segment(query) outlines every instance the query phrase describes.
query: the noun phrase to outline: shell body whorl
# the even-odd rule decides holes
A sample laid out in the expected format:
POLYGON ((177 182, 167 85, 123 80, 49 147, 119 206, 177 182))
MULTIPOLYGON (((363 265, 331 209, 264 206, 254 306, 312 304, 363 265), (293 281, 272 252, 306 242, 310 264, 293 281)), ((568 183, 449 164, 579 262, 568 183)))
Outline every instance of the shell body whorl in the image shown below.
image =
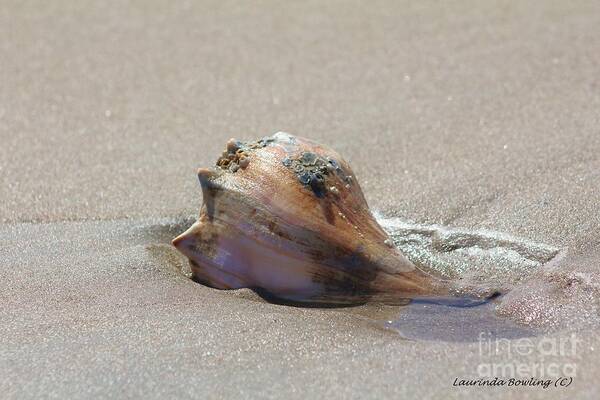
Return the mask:
POLYGON ((281 133, 248 144, 230 139, 215 168, 198 170, 203 196, 203 203, 198 221, 185 232, 173 240, 173 244, 190 259, 193 275, 196 280, 209 286, 221 289, 251 288, 268 298, 285 302, 323 304, 358 304, 373 299, 394 302, 415 297, 446 293, 439 281, 419 270, 390 243, 389 237, 372 216, 360 187, 348 163, 332 150, 310 140, 281 133))

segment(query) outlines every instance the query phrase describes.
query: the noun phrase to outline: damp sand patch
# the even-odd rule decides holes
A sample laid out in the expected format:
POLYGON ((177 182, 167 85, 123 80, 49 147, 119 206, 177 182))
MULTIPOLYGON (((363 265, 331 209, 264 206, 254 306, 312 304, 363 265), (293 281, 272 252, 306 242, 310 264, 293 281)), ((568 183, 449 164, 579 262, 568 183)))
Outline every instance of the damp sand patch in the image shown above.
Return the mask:
POLYGON ((401 250, 415 265, 424 270, 450 280, 462 280, 466 283, 484 283, 497 285, 499 290, 507 290, 520 282, 541 266, 560 261, 565 252, 554 246, 508 235, 503 233, 486 230, 471 230, 441 226, 410 223, 397 218, 378 217, 377 220, 390 236, 395 246, 401 250))
MULTIPOLYGON (((379 216, 377 220, 392 238, 394 244, 419 268, 457 283, 466 293, 495 288, 501 293, 505 293, 522 282, 539 268, 557 263, 565 256, 565 251, 550 245, 487 230, 476 230, 410 223, 397 218, 387 218, 379 216)), ((534 336, 540 333, 537 329, 497 315, 495 306, 501 302, 501 297, 490 301, 478 303, 462 303, 435 299, 415 300, 381 323, 387 329, 393 330, 405 339, 456 342, 474 342, 482 339, 499 338, 511 339, 534 336)))

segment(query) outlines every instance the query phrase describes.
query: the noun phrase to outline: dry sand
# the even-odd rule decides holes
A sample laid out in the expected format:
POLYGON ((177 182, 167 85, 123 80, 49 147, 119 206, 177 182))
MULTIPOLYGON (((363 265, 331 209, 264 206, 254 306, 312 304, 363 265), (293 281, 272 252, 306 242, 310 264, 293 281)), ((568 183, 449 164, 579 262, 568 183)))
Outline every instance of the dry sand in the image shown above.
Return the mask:
MULTIPOLYGON (((127 4, 55 1, 51 2, 4 2, 0 7, 0 278, 4 282, 0 297, 0 392, 3 398, 225 397, 414 398, 597 398, 600 342, 596 333, 600 323, 600 74, 600 7, 592 2, 343 2, 180 3, 139 1, 127 4), (566 251, 560 263, 538 267, 498 303, 498 314, 509 321, 540 330, 533 343, 574 334, 581 340, 574 355, 553 356, 480 353, 479 344, 452 340, 406 340, 379 321, 399 318, 403 311, 374 306, 348 310, 300 309, 267 304, 247 291, 219 292, 195 284, 177 271, 182 262, 166 243, 197 212, 201 198, 195 175, 196 167, 211 165, 230 136, 251 140, 281 130, 331 144, 351 162, 371 206, 386 215, 417 223, 502 232, 566 251), (474 378, 480 363, 577 364, 577 375, 569 388, 455 388, 454 378, 474 378)), ((436 321, 435 313, 412 322, 436 321)))

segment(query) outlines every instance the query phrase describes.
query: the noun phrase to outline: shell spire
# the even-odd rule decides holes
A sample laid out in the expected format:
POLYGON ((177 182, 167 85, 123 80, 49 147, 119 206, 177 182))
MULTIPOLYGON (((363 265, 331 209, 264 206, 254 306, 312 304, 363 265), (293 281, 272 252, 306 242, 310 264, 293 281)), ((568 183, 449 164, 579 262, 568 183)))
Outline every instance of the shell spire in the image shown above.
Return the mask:
POLYGON ((205 285, 221 289, 251 288, 264 297, 277 302, 309 304, 357 304, 372 300, 395 302, 417 297, 444 296, 449 293, 448 285, 416 268, 391 242, 388 236, 372 215, 359 185, 347 162, 331 149, 310 140, 280 132, 254 142, 243 142, 231 139, 213 169, 201 168, 198 173, 203 195, 203 203, 198 221, 185 232, 173 240, 173 245, 189 258, 194 278, 205 285))

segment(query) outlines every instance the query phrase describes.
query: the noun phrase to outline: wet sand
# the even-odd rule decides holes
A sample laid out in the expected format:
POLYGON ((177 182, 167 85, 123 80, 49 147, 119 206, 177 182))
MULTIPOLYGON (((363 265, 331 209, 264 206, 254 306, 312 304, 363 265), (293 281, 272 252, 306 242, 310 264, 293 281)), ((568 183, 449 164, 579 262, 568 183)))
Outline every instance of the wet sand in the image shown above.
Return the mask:
POLYGON ((5 398, 142 397, 391 398, 594 398, 598 393, 600 304, 600 132, 599 36, 600 7, 589 2, 511 2, 443 4, 433 3, 361 2, 260 3, 255 4, 139 2, 128 4, 53 2, 49 4, 22 3, 0 6, 0 206, 0 278, 5 283, 0 295, 0 389, 5 398), (423 338, 420 326, 440 326, 436 313, 377 306, 329 310, 293 308, 267 304, 249 291, 219 292, 196 284, 181 273, 183 262, 167 243, 195 215, 202 200, 194 170, 213 163, 228 138, 253 139, 281 130, 328 143, 350 161, 372 209, 415 226, 441 226, 449 230, 502 232, 564 253, 558 263, 542 263, 509 282, 511 290, 496 303, 496 316, 535 333, 533 343, 576 335, 580 342, 574 354, 553 355, 482 352, 478 342, 461 341, 457 323, 446 341, 435 334, 423 338), (454 379, 475 378, 480 364, 541 363, 577 364, 577 375, 569 388, 452 387, 454 379), (413 321, 403 337, 396 325, 413 321))

